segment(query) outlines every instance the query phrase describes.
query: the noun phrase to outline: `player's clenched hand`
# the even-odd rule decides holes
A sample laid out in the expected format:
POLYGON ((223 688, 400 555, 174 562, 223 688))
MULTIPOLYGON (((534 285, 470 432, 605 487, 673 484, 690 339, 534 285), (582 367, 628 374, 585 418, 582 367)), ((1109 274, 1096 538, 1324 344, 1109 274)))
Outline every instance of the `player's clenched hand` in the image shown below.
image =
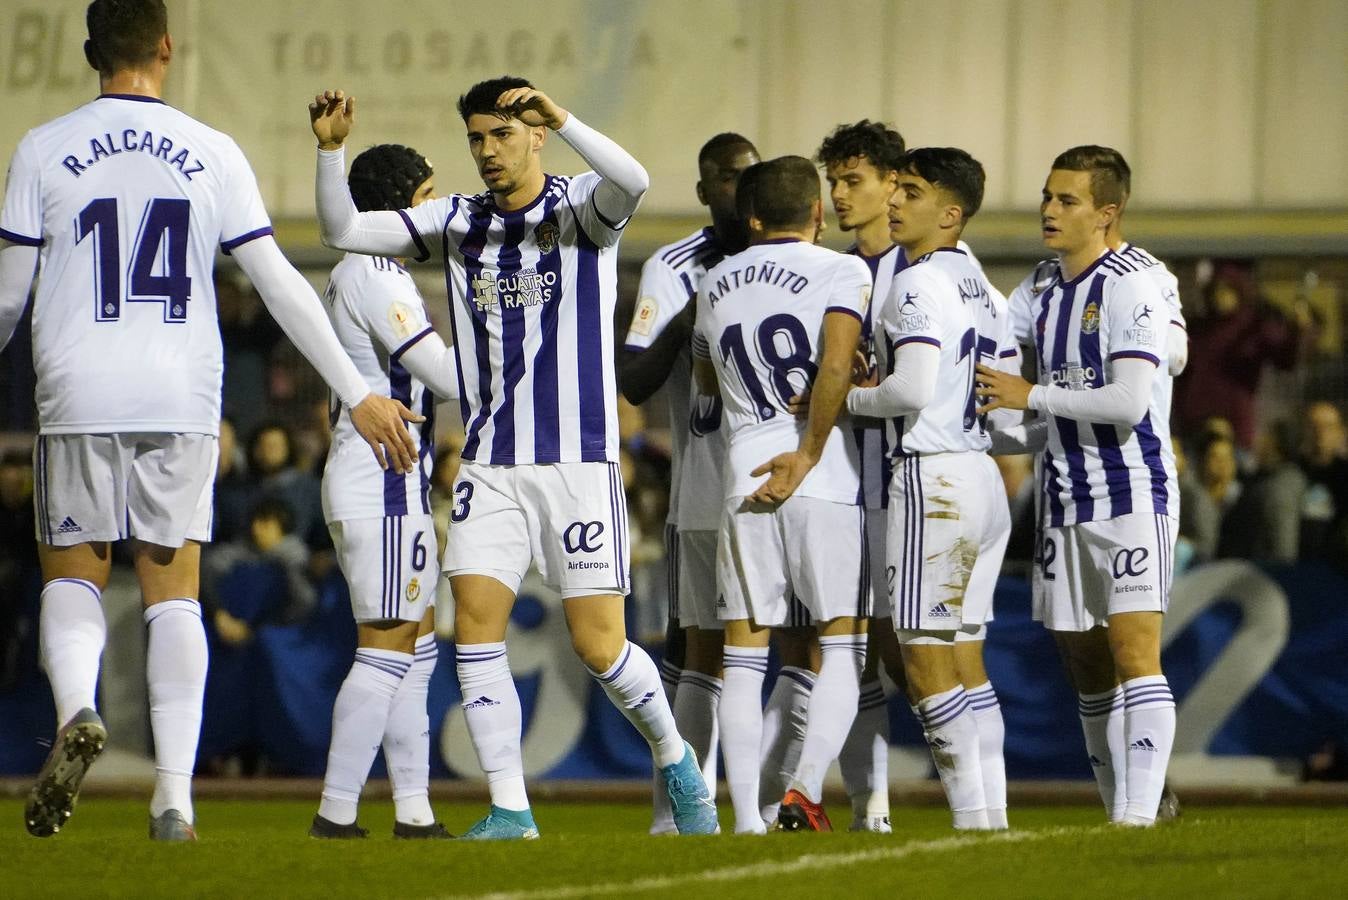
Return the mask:
POLYGON ((1018 375, 1008 373, 980 364, 977 368, 977 392, 984 404, 978 407, 977 413, 982 414, 1002 408, 1017 410, 1028 410, 1028 399, 1032 385, 1018 375))
POLYGON ((767 474, 769 478, 745 499, 749 503, 764 503, 772 505, 779 505, 791 496, 817 461, 797 450, 777 455, 752 471, 750 475, 757 476, 767 474))
POLYGON ((398 472, 404 474, 413 470, 417 459, 416 448, 403 422, 422 423, 426 418, 414 413, 400 402, 372 393, 351 409, 351 420, 354 427, 370 446, 382 469, 392 468, 398 472))
POLYGON ((871 363, 869 355, 859 349, 854 355, 852 364, 851 381, 852 385, 859 387, 875 387, 879 382, 877 367, 871 363))
POLYGON ((311 127, 321 149, 334 150, 340 147, 350 132, 354 122, 355 98, 348 96, 342 90, 328 90, 316 96, 314 101, 309 104, 311 127))
POLYGON ((496 105, 498 109, 521 120, 527 126, 545 126, 553 130, 560 128, 565 122, 569 113, 554 102, 544 93, 533 88, 522 87, 506 90, 497 98, 496 105))

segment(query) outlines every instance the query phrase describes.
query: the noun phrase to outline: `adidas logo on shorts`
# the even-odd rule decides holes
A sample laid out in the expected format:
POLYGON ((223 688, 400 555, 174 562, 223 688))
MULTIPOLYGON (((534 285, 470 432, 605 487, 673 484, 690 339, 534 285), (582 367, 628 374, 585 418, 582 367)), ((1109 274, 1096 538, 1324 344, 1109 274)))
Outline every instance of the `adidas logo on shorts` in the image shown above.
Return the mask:
POLYGON ((57 528, 57 533, 62 534, 77 533, 82 531, 82 527, 77 524, 71 517, 66 516, 57 528))
POLYGON ((1130 744, 1130 750, 1139 750, 1157 753, 1158 749, 1148 737, 1143 738, 1130 744))
POLYGON ((934 618, 950 618, 952 614, 944 602, 938 604, 930 611, 930 616, 934 618))
POLYGON ((465 710, 501 705, 501 702, 484 695, 472 701, 462 705, 465 710))

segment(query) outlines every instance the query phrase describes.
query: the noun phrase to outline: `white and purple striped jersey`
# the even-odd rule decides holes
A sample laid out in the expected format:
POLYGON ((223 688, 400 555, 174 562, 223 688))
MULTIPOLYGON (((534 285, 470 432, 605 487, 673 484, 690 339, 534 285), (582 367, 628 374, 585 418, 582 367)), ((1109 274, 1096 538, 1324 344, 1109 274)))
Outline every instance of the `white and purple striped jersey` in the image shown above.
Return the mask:
MULTIPOLYGON (((668 522, 686 530, 715 530, 719 523, 722 503, 721 472, 726 446, 720 397, 704 398, 697 391, 691 375, 691 359, 686 349, 677 359, 664 387, 668 399, 672 446, 672 473, 668 522)), ((625 342, 626 349, 639 353, 650 347, 674 318, 696 297, 697 289, 708 269, 725 257, 712 228, 707 227, 658 250, 644 264, 638 293, 639 299, 625 342)))
MULTIPOLYGON (((711 359, 717 373, 729 434, 724 499, 751 494, 765 478, 749 473, 776 455, 797 449, 806 423, 790 413, 788 402, 812 385, 822 353, 823 320, 828 312, 843 312, 864 321, 872 289, 871 272, 860 259, 798 240, 791 239, 757 243, 710 269, 698 291, 693 356, 711 359)), ((798 487, 795 494, 852 505, 858 504, 859 477, 856 444, 835 424, 819 461, 798 487)))
POLYGON ((1169 326, 1167 301, 1152 274, 1118 253, 1107 251, 1072 281, 1064 283, 1058 270, 1036 300, 1033 330, 1040 382, 1050 389, 1089 390, 1109 384, 1112 362, 1122 358, 1142 358, 1158 366, 1147 413, 1131 428, 1050 415, 1048 444, 1044 451, 1046 524, 1054 527, 1114 518, 1139 511, 1178 516, 1179 498, 1169 426, 1173 379, 1165 376, 1167 331, 1169 326))
POLYGON ((897 352, 908 343, 924 343, 940 350, 935 394, 931 402, 919 412, 887 420, 887 437, 893 458, 932 453, 987 451, 991 445, 985 418, 976 414, 976 366, 981 363, 993 365, 1001 358, 1015 355, 1005 298, 988 282, 982 270, 969 253, 954 246, 930 252, 896 274, 877 320, 885 339, 881 347, 882 372, 892 373, 897 352))
MULTIPOLYGON (((1036 313, 1036 300, 1058 274, 1058 261, 1056 257, 1041 261, 1013 291, 1008 298, 1013 333, 1018 346, 1026 347, 1034 345, 1034 324, 1036 313)), ((1156 283, 1166 300, 1170 316, 1169 324, 1187 328, 1180 301, 1177 279, 1164 264, 1142 248, 1125 242, 1117 253, 1140 269, 1146 271, 1156 283)))
POLYGON ((10 164, 0 228, 0 239, 40 248, 40 270, 32 320, 39 430, 44 434, 153 432, 218 434, 223 360, 212 275, 216 247, 226 251, 272 231, 252 170, 234 140, 158 100, 138 95, 104 95, 25 134, 10 164))
POLYGON ((466 431, 463 460, 500 465, 618 460, 617 395, 613 358, 617 247, 624 221, 608 222, 592 200, 601 176, 590 171, 574 177, 548 175, 538 199, 518 211, 498 210, 490 193, 443 197, 400 212, 424 261, 434 255, 444 259, 453 341, 457 349, 461 409, 466 431))
MULTIPOLYGON (((853 427, 851 431, 858 453, 860 472, 860 494, 858 502, 868 509, 879 509, 888 507, 888 489, 892 471, 885 429, 853 427)), ((854 245, 846 251, 860 259, 866 264, 871 273, 875 302, 869 304, 862 322, 862 341, 872 350, 869 354, 873 364, 875 360, 874 325, 880 308, 895 274, 907 266, 907 261, 903 249, 896 244, 875 256, 866 256, 854 245)))
POLYGON ((350 410, 336 398, 332 399, 333 433, 322 481, 322 501, 327 522, 422 513, 430 514, 430 476, 434 458, 434 397, 427 387, 399 363, 403 353, 433 332, 423 301, 410 275, 393 259, 348 253, 333 270, 325 294, 333 327, 342 346, 372 391, 402 402, 409 409, 426 417, 424 422, 407 428, 417 449, 418 465, 407 474, 381 469, 350 420, 350 410))

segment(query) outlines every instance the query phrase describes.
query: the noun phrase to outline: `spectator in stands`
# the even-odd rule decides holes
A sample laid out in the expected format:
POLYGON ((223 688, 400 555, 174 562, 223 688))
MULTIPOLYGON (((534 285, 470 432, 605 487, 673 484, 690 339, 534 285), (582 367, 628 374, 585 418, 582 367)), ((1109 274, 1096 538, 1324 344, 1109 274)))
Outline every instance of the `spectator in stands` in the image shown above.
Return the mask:
POLYGON ((1219 509, 1194 473, 1182 443, 1176 438, 1172 443, 1181 497, 1179 530, 1175 553, 1175 575, 1194 565, 1209 561, 1215 557, 1221 524, 1221 515, 1219 509))
POLYGON ((1253 449, 1257 433, 1256 400, 1261 376, 1267 364, 1288 370, 1300 361, 1308 345, 1310 314, 1306 301, 1300 299, 1286 315, 1268 304, 1260 297, 1252 263, 1229 261, 1218 264, 1204 292, 1204 310, 1189 322, 1189 357, 1187 369, 1176 383, 1175 410, 1181 433, 1194 431, 1207 418, 1218 412, 1232 420, 1238 447, 1243 451, 1253 449))
POLYGON ((1290 422, 1278 421, 1261 430, 1257 448, 1257 468, 1223 518, 1218 551, 1221 557, 1287 563, 1297 561, 1303 501, 1307 479, 1295 460, 1295 435, 1290 422))
POLYGON ((28 454, 18 450, 6 452, 0 459, 0 691, 8 690, 17 682, 24 640, 35 641, 40 582, 32 496, 32 469, 28 454))
POLYGON ((1341 412, 1334 404, 1322 401, 1311 404, 1306 413, 1306 428, 1301 461, 1308 482, 1302 511, 1301 554, 1303 559, 1316 559, 1342 563, 1348 559, 1348 437, 1341 412))
POLYGON ((213 542, 230 542, 243 538, 247 532, 250 506, 254 499, 252 486, 248 478, 243 455, 239 448, 236 428, 232 420, 222 417, 218 442, 219 454, 214 489, 213 542))
POLYGON ((289 506, 281 498, 265 497, 256 504, 250 517, 248 538, 217 546, 203 559, 202 586, 203 605, 210 609, 215 631, 224 643, 235 646, 249 643, 257 626, 265 623, 290 624, 305 620, 316 605, 317 593, 308 571, 309 550, 293 529, 294 518, 289 506))
POLYGON ((289 507, 294 531, 309 547, 316 549, 331 546, 323 516, 320 480, 311 473, 296 466, 296 447, 290 431, 282 422, 273 420, 264 423, 254 432, 249 449, 250 474, 255 498, 273 498, 281 500, 289 507))
POLYGON ((222 386, 222 404, 224 411, 244 433, 250 433, 262 420, 267 408, 263 398, 268 397, 269 362, 276 346, 284 340, 284 334, 271 316, 267 314, 260 298, 251 285, 237 273, 217 269, 215 274, 217 307, 224 350, 224 370, 226 374, 222 386))
POLYGON ((1239 498, 1242 488, 1240 480, 1235 445, 1231 438, 1217 430, 1210 430, 1205 435, 1199 451, 1199 480, 1202 490, 1218 514, 1213 532, 1201 534, 1201 543, 1219 549, 1222 523, 1239 498))

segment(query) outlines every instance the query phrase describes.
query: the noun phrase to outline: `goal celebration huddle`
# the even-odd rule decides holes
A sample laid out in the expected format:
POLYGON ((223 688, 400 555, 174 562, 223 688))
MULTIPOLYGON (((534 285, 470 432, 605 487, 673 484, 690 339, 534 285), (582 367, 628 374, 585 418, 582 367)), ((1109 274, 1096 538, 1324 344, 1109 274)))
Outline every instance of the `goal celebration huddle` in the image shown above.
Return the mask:
POLYGON ((956 830, 1009 829, 1002 712, 983 660, 996 580, 1013 526, 995 454, 1035 455, 1033 615, 1052 633, 1077 700, 1084 746, 1109 823, 1148 828, 1163 810, 1176 707, 1160 662, 1180 504, 1169 426, 1173 378, 1183 370, 1188 348, 1174 276, 1122 233, 1132 171, 1116 149, 1084 144, 1045 159, 1039 221, 1045 257, 1007 298, 990 283, 963 232, 984 201, 984 166, 962 148, 924 146, 879 120, 841 124, 798 154, 765 159, 742 133, 708 134, 690 168, 708 223, 645 260, 630 325, 616 325, 620 239, 651 185, 642 163, 529 80, 512 74, 464 86, 454 100, 480 184, 443 185, 426 158, 392 134, 362 135, 354 95, 332 88, 309 99, 321 241, 343 253, 321 298, 280 251, 250 163, 231 138, 163 102, 163 86, 175 52, 163 0, 93 0, 83 53, 100 80, 95 99, 28 132, 11 157, 0 220, 0 344, 7 343, 30 306, 38 417, 34 496, 42 585, 39 644, 56 707, 55 740, 24 805, 25 828, 39 838, 62 831, 108 738, 95 693, 108 630, 101 605, 116 543, 126 542, 143 595, 155 781, 148 835, 159 841, 197 841, 192 791, 209 654, 200 603, 201 545, 211 540, 224 359, 212 277, 216 251, 231 255, 289 338, 331 389, 332 440, 322 478, 322 511, 351 599, 358 647, 335 701, 324 785, 307 832, 319 840, 365 839, 358 803, 378 752, 388 762, 398 839, 520 840, 548 835, 531 804, 521 746, 524 717, 510 665, 509 614, 531 568, 557 594, 576 658, 651 749, 654 835, 832 830, 823 781, 836 760, 848 795, 847 828, 890 833, 887 699, 880 672, 903 693, 926 739, 956 830), (660 664, 628 638, 623 602, 633 587, 627 502, 619 454, 618 397, 639 405, 661 392, 669 408, 673 476, 664 538, 671 585, 668 650, 660 664), (433 610, 449 584, 462 712, 491 800, 476 822, 441 822, 430 804, 427 693, 438 656, 433 610), (438 402, 456 404, 465 434, 447 540, 439 553, 430 503, 438 402), (552 173, 548 149, 560 139, 584 161, 578 174, 552 173), (841 253, 820 244, 827 204, 852 245, 841 253), (407 268, 442 268, 444 293, 422 296, 407 268), (448 309, 448 335, 431 327, 433 307, 448 309), (782 665, 766 685, 774 645, 782 665))

